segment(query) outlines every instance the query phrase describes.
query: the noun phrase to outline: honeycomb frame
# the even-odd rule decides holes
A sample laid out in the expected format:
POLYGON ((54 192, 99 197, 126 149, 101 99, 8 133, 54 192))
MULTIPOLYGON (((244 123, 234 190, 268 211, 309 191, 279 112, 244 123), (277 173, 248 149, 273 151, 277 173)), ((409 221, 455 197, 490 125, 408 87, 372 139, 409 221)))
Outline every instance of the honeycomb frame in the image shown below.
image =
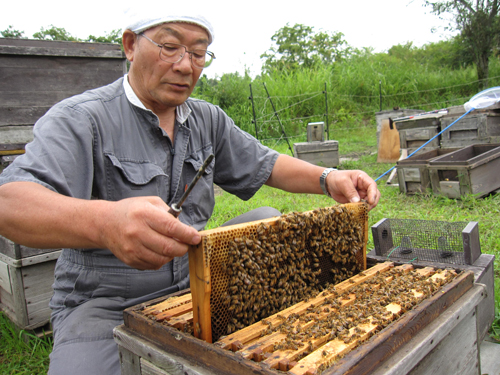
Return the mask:
MULTIPOLYGON (((289 251, 290 257, 277 268, 285 267, 286 272, 285 276, 282 271, 280 279, 298 278, 295 265, 299 264, 307 273, 312 295, 328 285, 349 278, 355 273, 366 269, 366 246, 368 238, 368 205, 363 202, 332 206, 302 213, 297 212, 269 219, 213 229, 200 232, 202 239, 199 245, 190 247, 189 252, 190 282, 193 301, 193 328, 195 336, 209 342, 216 341, 222 336, 253 323, 248 322, 244 324, 239 321, 237 327, 231 326, 235 320, 235 314, 230 299, 234 293, 229 292, 232 269, 234 278, 236 266, 241 269, 246 265, 229 264, 230 254, 236 243, 244 241, 255 241, 266 250, 270 242, 282 249, 287 247, 282 243, 289 243, 299 236, 302 247, 289 251), (290 239, 282 236, 288 232, 292 233, 290 239), (291 254, 303 254, 300 260, 291 254), (345 269, 344 279, 338 277, 345 269), (272 241, 273 234, 281 237, 272 241), (263 234, 263 227, 270 231, 263 234), (351 263, 345 261, 348 254, 351 263), (346 270, 347 264, 353 270, 346 270), (258 238, 268 238, 259 242, 258 238)), ((293 291, 297 296, 284 298, 282 291, 268 292, 266 296, 285 302, 281 305, 273 301, 278 307, 268 312, 268 316, 280 309, 293 305, 306 296, 302 292, 301 283, 296 282, 293 291)), ((236 288, 235 293, 243 297, 238 303, 248 305, 248 296, 236 288)), ((245 287, 253 285, 256 279, 246 281, 245 287)), ((260 310, 261 315, 252 321, 259 320, 265 317, 260 310)))

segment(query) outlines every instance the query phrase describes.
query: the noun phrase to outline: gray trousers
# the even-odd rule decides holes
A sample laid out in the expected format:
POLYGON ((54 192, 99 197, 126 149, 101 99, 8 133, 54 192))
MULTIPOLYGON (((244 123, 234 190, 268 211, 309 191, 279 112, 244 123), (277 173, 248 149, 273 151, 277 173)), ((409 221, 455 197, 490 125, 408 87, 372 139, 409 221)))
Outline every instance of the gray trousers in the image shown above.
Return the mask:
MULTIPOLYGON (((156 271, 139 271, 126 266, 113 256, 96 255, 74 250, 65 249, 58 260, 55 273, 54 292, 50 305, 53 311, 51 320, 54 334, 54 344, 50 359, 49 375, 102 375, 121 374, 117 345, 113 338, 113 328, 123 323, 123 310, 127 308, 189 287, 189 281, 187 255, 175 259, 156 271)), ((230 225, 264 219, 282 215, 279 211, 269 207, 261 207, 234 218, 223 225, 230 225)))

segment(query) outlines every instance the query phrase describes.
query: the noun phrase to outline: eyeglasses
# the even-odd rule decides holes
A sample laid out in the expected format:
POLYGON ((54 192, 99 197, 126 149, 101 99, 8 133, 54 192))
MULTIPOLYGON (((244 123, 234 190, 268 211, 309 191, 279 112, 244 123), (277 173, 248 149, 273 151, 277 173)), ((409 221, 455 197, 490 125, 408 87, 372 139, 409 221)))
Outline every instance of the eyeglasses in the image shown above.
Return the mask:
POLYGON ((180 44, 170 43, 159 44, 155 42, 151 39, 142 33, 138 34, 142 36, 160 48, 159 58, 162 60, 169 63, 176 63, 182 60, 182 59, 187 52, 190 56, 191 64, 195 67, 201 69, 209 67, 215 58, 214 53, 201 49, 197 49, 192 51, 188 51, 186 46, 180 44))

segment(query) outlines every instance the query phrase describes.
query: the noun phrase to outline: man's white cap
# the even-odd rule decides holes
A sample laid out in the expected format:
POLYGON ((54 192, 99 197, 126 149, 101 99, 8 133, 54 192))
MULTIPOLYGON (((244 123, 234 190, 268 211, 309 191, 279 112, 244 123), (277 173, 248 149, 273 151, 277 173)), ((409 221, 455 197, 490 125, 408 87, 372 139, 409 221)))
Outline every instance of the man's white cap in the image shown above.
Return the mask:
POLYGON ((146 17, 141 17, 130 23, 126 28, 127 29, 132 31, 137 34, 148 29, 162 24, 169 23, 187 23, 197 25, 201 27, 207 31, 209 38, 209 44, 213 43, 214 37, 214 31, 212 26, 208 20, 202 16, 198 15, 184 15, 187 13, 183 12, 184 13, 171 13, 171 14, 159 17, 155 15, 151 17, 145 16, 146 17))

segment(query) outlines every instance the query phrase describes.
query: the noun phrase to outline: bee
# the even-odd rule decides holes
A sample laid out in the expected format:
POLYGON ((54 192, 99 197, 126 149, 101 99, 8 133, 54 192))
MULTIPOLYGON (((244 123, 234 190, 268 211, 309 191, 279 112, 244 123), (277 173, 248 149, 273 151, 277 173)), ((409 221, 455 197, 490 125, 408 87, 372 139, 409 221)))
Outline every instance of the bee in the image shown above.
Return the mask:
POLYGON ((344 338, 343 341, 345 344, 349 344, 352 340, 353 342, 353 340, 352 336, 348 336, 344 338))

